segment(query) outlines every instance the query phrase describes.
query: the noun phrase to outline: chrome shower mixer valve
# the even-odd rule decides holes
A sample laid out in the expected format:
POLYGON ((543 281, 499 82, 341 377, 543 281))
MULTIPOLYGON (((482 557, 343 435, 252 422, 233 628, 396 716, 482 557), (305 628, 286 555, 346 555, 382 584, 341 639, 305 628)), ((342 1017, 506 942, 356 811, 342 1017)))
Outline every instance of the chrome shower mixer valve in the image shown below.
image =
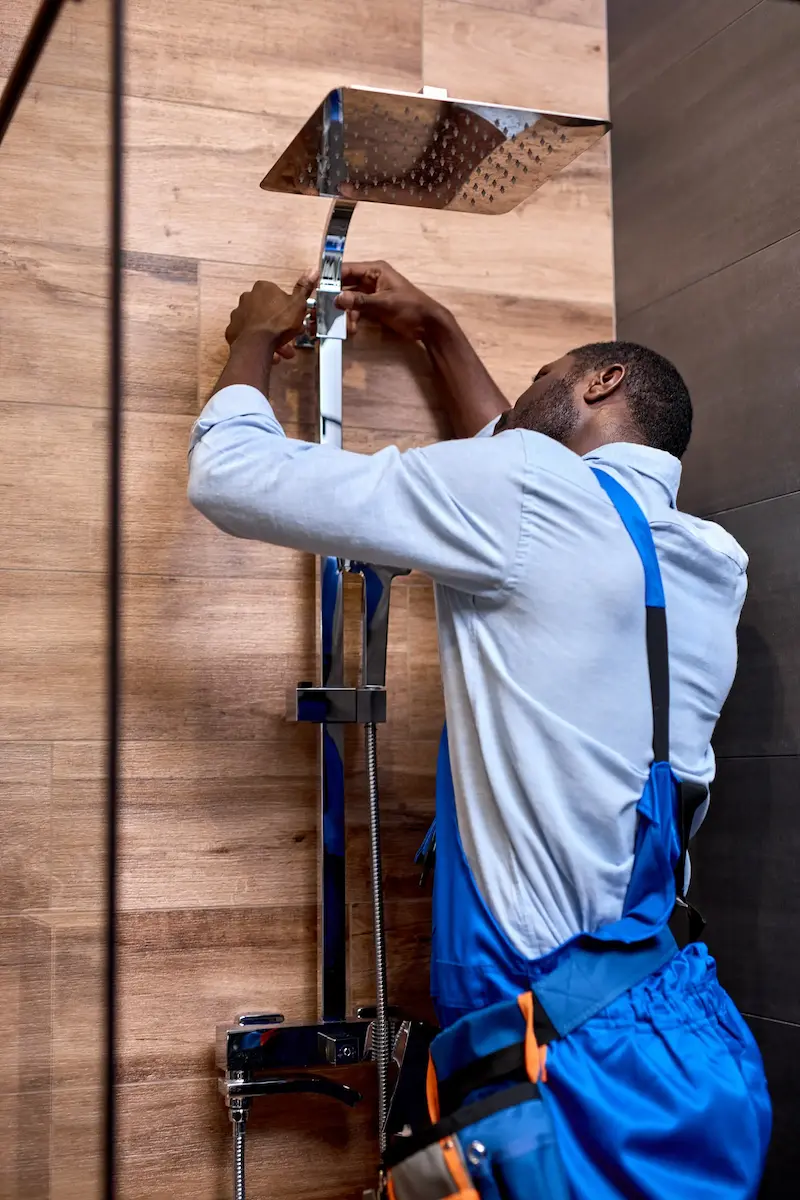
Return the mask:
MULTIPOLYGON (((248 1108, 255 1097, 305 1091, 353 1105, 361 1098, 353 1088, 314 1071, 374 1060, 378 1077, 378 1141, 381 1152, 408 1127, 423 1123, 419 1109, 433 1029, 389 1008, 387 994, 377 770, 376 726, 386 720, 386 663, 390 590, 393 577, 406 572, 328 557, 318 562, 320 682, 299 684, 290 694, 289 719, 317 723, 320 728, 319 843, 319 1020, 312 1025, 287 1023, 280 1014, 246 1014, 217 1030, 217 1065, 234 1132, 234 1196, 245 1198, 245 1127, 248 1108), (364 724, 369 782, 371 860, 376 996, 375 1009, 348 1016, 344 724, 364 724), (344 674, 344 573, 362 575, 362 674, 357 686, 346 686, 344 674)), ((315 348, 320 442, 343 447, 342 377, 347 315, 335 305, 342 288, 342 265, 349 228, 357 203, 396 204, 446 212, 498 215, 509 212, 607 132, 608 123, 597 119, 451 99, 441 89, 425 89, 423 95, 343 86, 328 95, 261 182, 265 190, 333 200, 322 242, 319 284, 297 344, 315 348)))

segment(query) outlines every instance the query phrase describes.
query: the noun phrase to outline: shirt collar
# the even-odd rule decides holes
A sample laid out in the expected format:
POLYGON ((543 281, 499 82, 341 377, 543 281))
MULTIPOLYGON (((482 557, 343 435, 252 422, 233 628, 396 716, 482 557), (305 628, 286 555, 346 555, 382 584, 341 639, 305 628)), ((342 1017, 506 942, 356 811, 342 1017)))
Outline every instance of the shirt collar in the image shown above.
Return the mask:
POLYGON ((671 454, 651 447, 639 444, 619 442, 606 444, 582 457, 588 464, 613 469, 631 490, 653 496, 654 491, 660 491, 662 500, 666 498, 671 508, 675 508, 682 469, 681 462, 671 454))

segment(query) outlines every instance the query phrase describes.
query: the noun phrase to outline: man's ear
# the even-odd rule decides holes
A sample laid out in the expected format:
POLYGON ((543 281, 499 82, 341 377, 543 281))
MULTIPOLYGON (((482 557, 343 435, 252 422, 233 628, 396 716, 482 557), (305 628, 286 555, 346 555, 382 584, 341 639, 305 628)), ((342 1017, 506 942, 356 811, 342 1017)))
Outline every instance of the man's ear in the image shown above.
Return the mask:
POLYGON ((606 399, 619 389, 626 374, 626 366, 618 363, 604 368, 592 376, 583 397, 584 401, 588 404, 593 404, 606 399))

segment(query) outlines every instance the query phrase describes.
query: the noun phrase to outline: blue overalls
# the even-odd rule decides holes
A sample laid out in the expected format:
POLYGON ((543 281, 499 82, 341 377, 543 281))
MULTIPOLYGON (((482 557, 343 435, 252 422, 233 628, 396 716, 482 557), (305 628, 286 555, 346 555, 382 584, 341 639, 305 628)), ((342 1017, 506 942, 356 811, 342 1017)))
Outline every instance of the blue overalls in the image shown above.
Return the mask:
POLYGON ((743 1200, 756 1196, 770 1134, 771 1111, 760 1055, 748 1028, 717 979, 715 964, 704 944, 694 941, 680 951, 668 925, 679 894, 691 819, 682 785, 669 766, 669 685, 665 600, 655 547, 646 517, 629 493, 604 471, 594 470, 632 539, 644 567, 648 657, 653 701, 654 759, 638 811, 633 871, 620 920, 576 937, 536 961, 523 958, 495 921, 478 890, 461 845, 445 729, 440 749, 437 780, 432 991, 442 1030, 432 1043, 427 1102, 433 1124, 388 1153, 391 1200, 434 1200, 445 1196, 487 1200, 632 1200, 743 1200))

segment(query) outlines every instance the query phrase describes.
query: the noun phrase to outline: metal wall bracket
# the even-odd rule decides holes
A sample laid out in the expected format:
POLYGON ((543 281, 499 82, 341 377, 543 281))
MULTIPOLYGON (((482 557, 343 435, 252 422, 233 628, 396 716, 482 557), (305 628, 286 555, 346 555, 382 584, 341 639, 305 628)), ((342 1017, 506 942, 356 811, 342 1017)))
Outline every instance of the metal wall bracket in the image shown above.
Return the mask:
POLYGON ((307 683, 300 683, 294 691, 290 693, 286 719, 297 722, 346 724, 351 723, 385 723, 387 711, 387 693, 384 687, 322 687, 307 683))

